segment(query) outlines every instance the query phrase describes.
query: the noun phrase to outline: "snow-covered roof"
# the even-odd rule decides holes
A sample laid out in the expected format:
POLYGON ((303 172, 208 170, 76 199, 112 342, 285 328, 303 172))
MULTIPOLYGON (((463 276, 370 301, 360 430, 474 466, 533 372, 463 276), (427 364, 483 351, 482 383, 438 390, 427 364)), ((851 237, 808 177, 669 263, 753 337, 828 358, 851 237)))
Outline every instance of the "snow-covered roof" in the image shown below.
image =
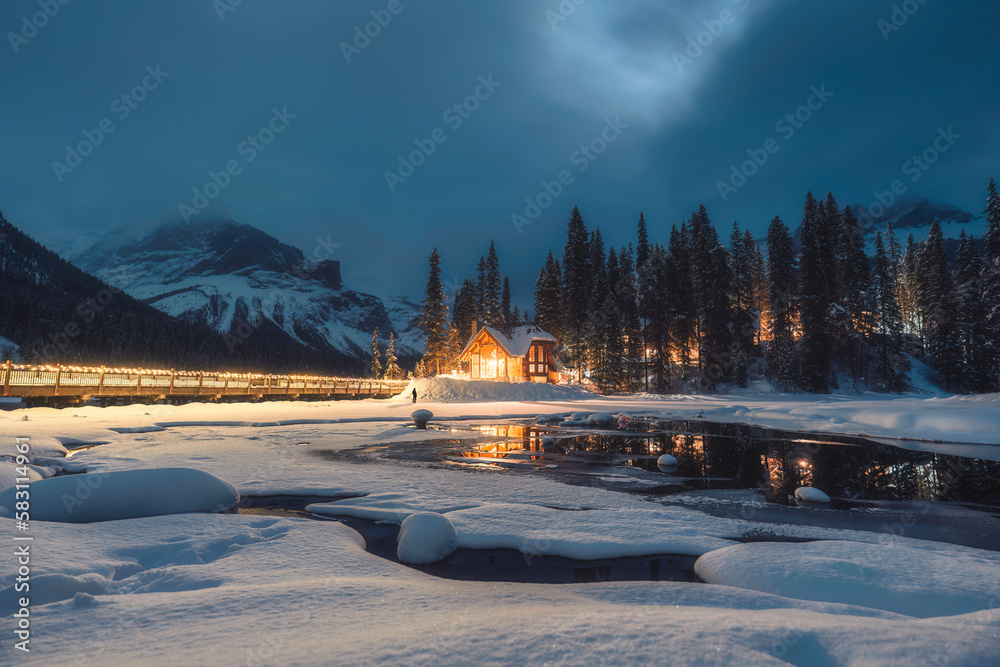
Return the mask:
POLYGON ((511 357, 523 357, 527 355, 533 341, 540 341, 556 343, 557 339, 552 335, 532 324, 509 328, 510 336, 499 329, 491 326, 482 326, 466 347, 466 351, 483 330, 485 331, 498 342, 511 357))

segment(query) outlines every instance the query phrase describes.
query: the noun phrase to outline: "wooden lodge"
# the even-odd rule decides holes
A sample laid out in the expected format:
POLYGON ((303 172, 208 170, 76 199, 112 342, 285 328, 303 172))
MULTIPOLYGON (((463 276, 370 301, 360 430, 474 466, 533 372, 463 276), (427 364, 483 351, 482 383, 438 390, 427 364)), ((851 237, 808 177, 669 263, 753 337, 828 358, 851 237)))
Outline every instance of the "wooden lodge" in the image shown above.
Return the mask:
POLYGON ((469 377, 473 380, 488 379, 512 382, 527 381, 557 383, 560 379, 561 366, 552 354, 558 340, 552 335, 531 324, 516 326, 480 326, 462 352, 460 358, 461 363, 469 370, 469 377))

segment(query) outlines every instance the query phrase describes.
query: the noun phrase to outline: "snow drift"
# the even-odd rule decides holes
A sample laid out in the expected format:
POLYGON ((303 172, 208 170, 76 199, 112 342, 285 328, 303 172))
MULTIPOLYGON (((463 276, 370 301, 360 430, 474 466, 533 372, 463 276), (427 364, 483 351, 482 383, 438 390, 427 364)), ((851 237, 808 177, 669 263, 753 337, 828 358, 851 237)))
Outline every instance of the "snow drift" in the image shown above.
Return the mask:
MULTIPOLYGON (((239 493, 231 484, 203 471, 185 468, 164 468, 133 470, 55 477, 30 483, 30 516, 32 520, 83 523, 175 514, 214 512, 232 508, 239 500, 239 493)), ((14 517, 16 488, 8 488, 0 494, 0 515, 14 517)))
POLYGON ((819 541, 800 544, 776 543, 752 543, 736 545, 707 553, 696 562, 695 571, 705 582, 730 586, 804 600, 856 605, 922 618, 965 614, 996 607, 1000 584, 1000 567, 995 559, 968 555, 959 547, 938 546, 935 550, 908 547, 897 544, 871 544, 849 541, 819 541))

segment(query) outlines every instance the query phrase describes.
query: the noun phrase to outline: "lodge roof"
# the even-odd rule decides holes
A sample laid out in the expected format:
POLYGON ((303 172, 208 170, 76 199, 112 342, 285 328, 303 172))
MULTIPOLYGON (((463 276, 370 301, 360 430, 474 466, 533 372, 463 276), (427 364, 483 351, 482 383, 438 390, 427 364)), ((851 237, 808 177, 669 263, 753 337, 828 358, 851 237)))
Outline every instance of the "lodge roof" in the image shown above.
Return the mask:
POLYGON ((533 342, 540 341, 556 343, 556 338, 533 324, 527 324, 514 327, 496 327, 483 325, 469 341, 462 353, 463 356, 483 331, 487 332, 511 357, 523 357, 527 355, 533 342))

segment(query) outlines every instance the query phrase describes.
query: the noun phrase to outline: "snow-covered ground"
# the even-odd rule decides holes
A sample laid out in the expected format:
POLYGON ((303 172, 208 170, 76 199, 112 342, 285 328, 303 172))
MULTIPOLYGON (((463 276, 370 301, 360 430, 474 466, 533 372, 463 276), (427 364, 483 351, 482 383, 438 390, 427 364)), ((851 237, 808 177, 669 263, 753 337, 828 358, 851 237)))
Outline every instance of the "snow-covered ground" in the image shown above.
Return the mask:
MULTIPOLYGON (((539 385, 463 386, 441 381, 417 381, 418 396, 452 402, 411 404, 407 392, 392 400, 16 410, 0 413, 0 456, 15 456, 15 437, 27 437, 40 469, 87 469, 86 475, 40 480, 37 485, 113 478, 120 471, 145 470, 146 482, 101 486, 103 502, 115 494, 165 494, 148 480, 179 474, 161 469, 192 468, 219 478, 244 496, 317 495, 312 512, 394 522, 429 511, 448 520, 410 523, 453 527, 459 549, 515 549, 530 560, 542 556, 594 559, 667 553, 699 558, 694 569, 706 583, 645 581, 565 584, 530 584, 444 579, 368 552, 360 534, 336 521, 229 513, 187 513, 91 523, 30 522, 29 532, 19 532, 13 519, 0 518, 8 542, 0 602, 9 625, 0 655, 4 664, 632 664, 996 664, 1000 651, 1000 553, 909 537, 906 524, 891 534, 768 522, 751 512, 738 519, 713 516, 698 503, 745 501, 746 492, 689 494, 666 507, 643 496, 592 486, 570 485, 542 472, 469 469, 405 459, 365 459, 344 455, 352 447, 397 448, 477 437, 467 425, 557 413, 629 413, 665 418, 741 422, 773 427, 910 439, 898 444, 1000 460, 1000 396, 965 397, 756 395, 599 397, 577 389, 539 385), (14 591, 17 568, 14 536, 31 535, 31 593, 14 591), (13 615, 20 595, 30 595, 31 653, 16 651, 13 615), (415 407, 433 410, 438 430, 416 431, 408 416, 415 407), (760 532, 805 542, 740 543, 760 532), (59 444, 106 443, 62 457, 59 444)), ((423 555, 435 550, 430 529, 412 552, 423 555)), ((147 499, 149 516, 171 503, 147 499)), ((6 463, 0 471, 0 485, 14 482, 6 463)), ((86 485, 70 501, 89 502, 86 485)))

